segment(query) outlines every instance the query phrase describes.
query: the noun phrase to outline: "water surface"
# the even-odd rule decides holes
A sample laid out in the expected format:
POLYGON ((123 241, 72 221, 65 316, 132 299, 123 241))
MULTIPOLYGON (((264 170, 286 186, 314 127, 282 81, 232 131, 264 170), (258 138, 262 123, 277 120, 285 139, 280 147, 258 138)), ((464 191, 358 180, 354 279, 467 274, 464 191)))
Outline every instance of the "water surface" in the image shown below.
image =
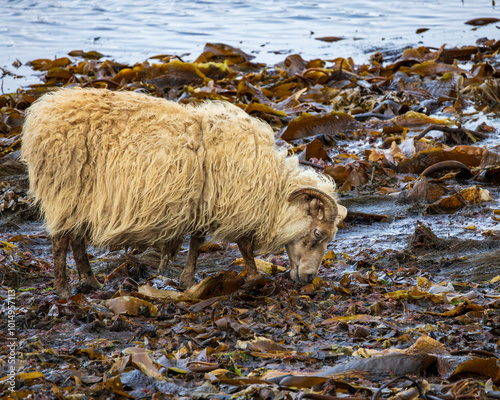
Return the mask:
MULTIPOLYGON (((500 12, 491 0, 429 0, 407 1, 341 0, 337 1, 271 0, 238 0, 234 1, 208 0, 178 1, 108 0, 104 1, 68 0, 0 0, 0 67, 22 75, 30 73, 27 68, 16 69, 11 65, 18 60, 23 64, 32 59, 61 57, 73 50, 96 50, 117 61, 132 63, 139 62, 158 54, 181 54, 186 61, 194 60, 207 42, 218 42, 230 44, 256 56, 256 61, 272 64, 283 60, 290 53, 300 53, 305 59, 320 58, 353 57, 356 62, 365 62, 376 49, 390 54, 408 46, 423 45, 438 47, 446 43, 449 47, 473 43, 480 37, 499 37, 498 23, 476 28, 463 23, 473 18, 500 17, 500 12), (315 39, 326 36, 344 37, 342 41, 327 43, 315 39), (425 33, 416 34, 418 28, 429 28, 425 33)), ((21 81, 3 77, 4 91, 18 87, 21 81)))

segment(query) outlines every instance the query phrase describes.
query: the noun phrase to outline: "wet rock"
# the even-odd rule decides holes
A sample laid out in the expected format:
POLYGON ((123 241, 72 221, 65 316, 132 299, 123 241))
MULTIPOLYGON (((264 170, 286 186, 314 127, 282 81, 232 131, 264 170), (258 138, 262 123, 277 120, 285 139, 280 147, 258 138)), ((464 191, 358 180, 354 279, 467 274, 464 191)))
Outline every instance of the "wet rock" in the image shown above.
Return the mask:
POLYGON ((129 394, 135 397, 141 398, 144 397, 150 397, 146 395, 152 391, 157 391, 170 394, 179 393, 183 388, 173 383, 161 381, 149 376, 138 370, 131 371, 120 374, 120 379, 125 389, 128 388, 135 389, 129 394))

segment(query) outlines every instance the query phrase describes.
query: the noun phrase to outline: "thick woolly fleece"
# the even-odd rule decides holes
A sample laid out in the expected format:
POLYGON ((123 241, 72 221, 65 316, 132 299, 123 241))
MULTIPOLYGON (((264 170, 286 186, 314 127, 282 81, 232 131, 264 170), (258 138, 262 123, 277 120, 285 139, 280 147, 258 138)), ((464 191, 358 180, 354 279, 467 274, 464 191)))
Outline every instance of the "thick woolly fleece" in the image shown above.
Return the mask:
POLYGON ((29 108, 23 131, 22 157, 28 165, 31 191, 43 211, 50 234, 69 233, 85 234, 93 245, 101 246, 126 244, 149 245, 165 243, 193 233, 212 233, 215 240, 235 241, 244 236, 253 236, 255 249, 270 251, 304 235, 308 230, 311 222, 304 199, 290 203, 286 200, 294 190, 304 187, 317 188, 334 198, 334 184, 311 170, 300 168, 296 157, 286 157, 286 152, 275 148, 273 130, 265 123, 251 117, 234 105, 224 102, 207 102, 197 106, 183 106, 173 102, 133 92, 115 92, 99 89, 62 89, 44 96, 29 108))

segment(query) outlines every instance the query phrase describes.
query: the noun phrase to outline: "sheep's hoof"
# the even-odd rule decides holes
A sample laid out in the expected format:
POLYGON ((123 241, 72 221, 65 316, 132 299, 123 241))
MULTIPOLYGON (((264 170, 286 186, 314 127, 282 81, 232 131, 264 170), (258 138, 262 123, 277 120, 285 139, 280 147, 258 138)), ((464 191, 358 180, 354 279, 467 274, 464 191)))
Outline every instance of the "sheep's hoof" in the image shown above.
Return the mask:
POLYGON ((72 296, 68 286, 64 287, 55 289, 58 296, 62 299, 66 299, 72 296))
POLYGON ((102 287, 101 285, 93 275, 91 276, 85 277, 81 279, 78 285, 75 289, 72 290, 72 295, 75 295, 80 293, 87 294, 101 289, 102 287))
POLYGON ((80 286, 85 287, 85 286, 90 287, 96 289, 101 289, 101 285, 97 280, 94 275, 81 279, 80 286))
POLYGON ((247 277, 247 281, 255 281, 260 279, 261 277, 262 276, 258 273, 254 274, 248 274, 247 277))
POLYGON ((73 294, 71 295, 76 295, 80 293, 84 294, 88 294, 96 291, 101 289, 101 287, 96 287, 92 285, 90 285, 86 283, 81 283, 73 289, 71 293, 73 294))
POLYGON ((181 277, 179 282, 179 286, 184 289, 186 290, 195 285, 196 281, 195 283, 194 277, 192 277, 189 279, 183 279, 181 275, 181 277))

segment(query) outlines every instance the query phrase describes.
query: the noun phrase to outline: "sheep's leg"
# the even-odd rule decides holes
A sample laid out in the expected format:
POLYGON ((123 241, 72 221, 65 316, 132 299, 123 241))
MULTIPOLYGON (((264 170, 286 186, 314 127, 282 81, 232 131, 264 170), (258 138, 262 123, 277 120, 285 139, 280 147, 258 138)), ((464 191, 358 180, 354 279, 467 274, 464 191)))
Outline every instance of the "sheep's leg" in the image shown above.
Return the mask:
POLYGON ((162 254, 160 264, 158 268, 158 274, 162 276, 165 272, 170 262, 172 262, 176 257, 181 247, 184 238, 180 237, 164 244, 160 248, 162 254))
POLYGON ((102 288, 100 284, 95 277, 90 265, 86 250, 86 245, 84 236, 77 235, 71 238, 70 243, 73 255, 79 275, 80 281, 80 285, 85 286, 89 286, 98 289, 102 288))
POLYGON ((189 247, 188 259, 185 267, 180 277, 180 285, 185 288, 188 288, 194 285, 195 281, 194 277, 196 268, 196 264, 201 248, 201 247, 205 240, 205 235, 191 235, 189 247))
POLYGON ((160 263, 158 267, 158 275, 164 275, 170 260, 169 259, 168 254, 164 254, 162 251, 161 259, 160 263))
POLYGON ((69 243, 69 236, 65 234, 60 234, 52 237, 52 247, 54 267, 55 281, 54 285, 57 293, 61 298, 67 298, 71 295, 67 278, 66 273, 66 259, 69 243))
POLYGON ((252 238, 244 237, 237 242, 238 247, 242 255, 245 265, 247 272, 247 276, 248 280, 252 280, 256 279, 260 277, 259 273, 258 273, 254 258, 253 251, 254 251, 253 247, 252 238))

